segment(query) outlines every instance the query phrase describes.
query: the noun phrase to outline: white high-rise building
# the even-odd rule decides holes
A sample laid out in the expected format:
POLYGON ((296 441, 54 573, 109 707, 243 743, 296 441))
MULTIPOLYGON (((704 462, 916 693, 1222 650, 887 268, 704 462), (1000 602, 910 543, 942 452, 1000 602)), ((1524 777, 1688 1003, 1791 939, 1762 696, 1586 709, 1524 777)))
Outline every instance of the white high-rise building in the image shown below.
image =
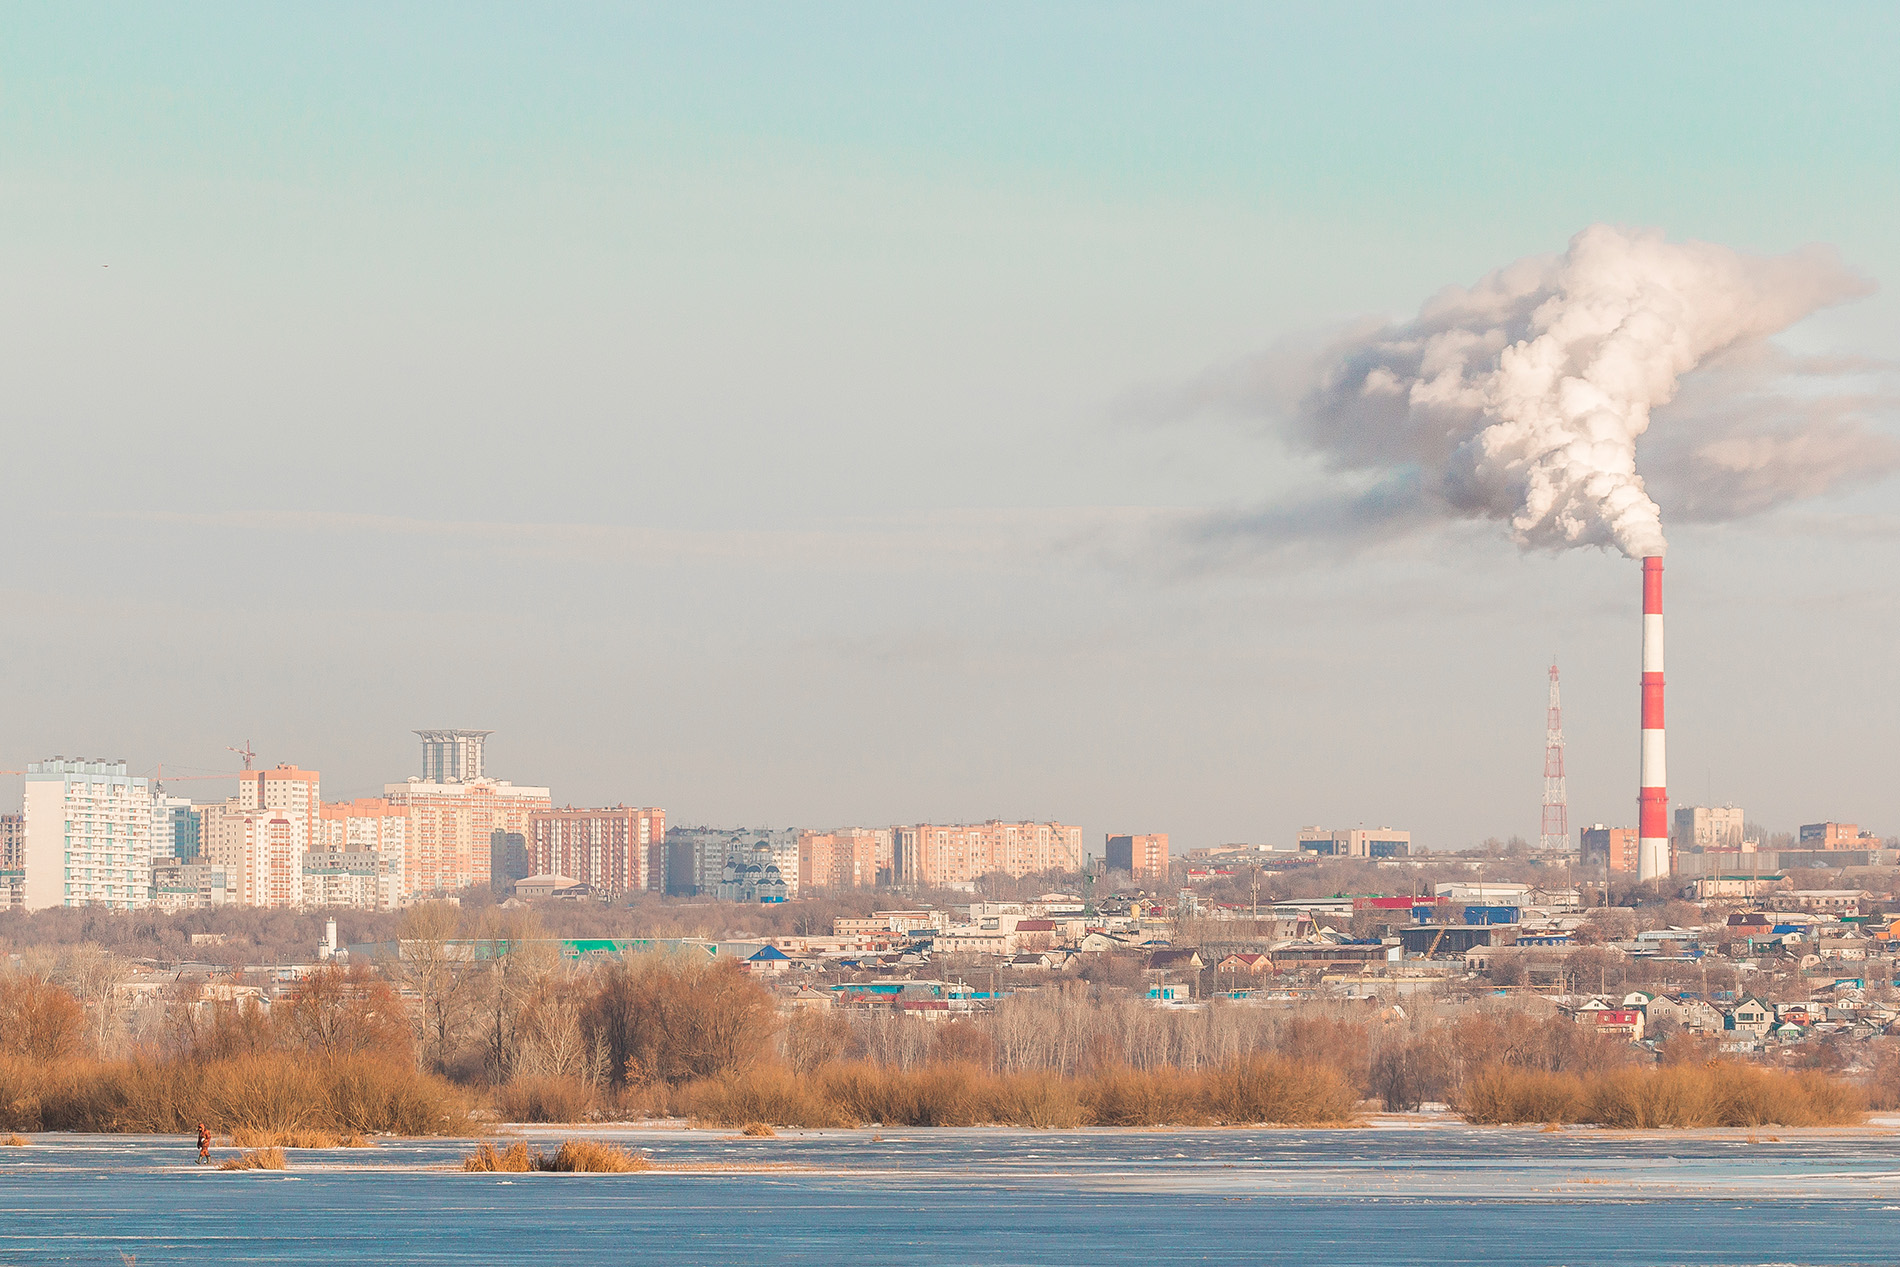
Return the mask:
POLYGON ((30 911, 59 906, 104 905, 120 909, 142 908, 150 904, 153 860, 154 798, 147 779, 129 775, 124 761, 55 759, 29 764, 25 778, 24 817, 24 909, 30 911))
POLYGON ((170 858, 186 860, 180 850, 188 841, 195 842, 196 836, 195 808, 188 798, 171 796, 155 790, 153 797, 152 853, 155 864, 170 858))

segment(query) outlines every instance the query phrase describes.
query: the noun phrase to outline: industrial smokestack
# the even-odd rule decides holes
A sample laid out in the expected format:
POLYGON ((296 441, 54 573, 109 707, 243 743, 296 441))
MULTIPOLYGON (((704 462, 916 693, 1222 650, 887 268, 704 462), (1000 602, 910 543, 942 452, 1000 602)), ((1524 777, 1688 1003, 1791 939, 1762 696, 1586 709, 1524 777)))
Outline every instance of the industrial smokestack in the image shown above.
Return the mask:
POLYGON ((1641 756, 1639 807, 1638 879, 1645 881, 1668 876, 1671 871, 1669 852, 1664 727, 1664 656, 1662 602, 1663 558, 1654 555, 1643 558, 1643 600, 1641 756))

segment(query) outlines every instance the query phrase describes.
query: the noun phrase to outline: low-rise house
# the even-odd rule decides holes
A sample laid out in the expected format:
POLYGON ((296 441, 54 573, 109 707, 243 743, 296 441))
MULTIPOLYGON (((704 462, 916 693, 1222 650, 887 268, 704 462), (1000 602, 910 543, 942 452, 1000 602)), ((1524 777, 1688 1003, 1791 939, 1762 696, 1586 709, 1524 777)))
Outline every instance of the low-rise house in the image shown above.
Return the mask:
POLYGON ((1645 1019, 1643 1011, 1635 1008, 1601 1008, 1594 1011, 1594 1021, 1598 1033, 1622 1036, 1633 1042, 1641 1041, 1644 1033, 1645 1019))
POLYGON ((1772 1010, 1753 996, 1748 996, 1727 1011, 1725 1028, 1759 1038, 1765 1035, 1772 1026, 1774 1019, 1772 1010))

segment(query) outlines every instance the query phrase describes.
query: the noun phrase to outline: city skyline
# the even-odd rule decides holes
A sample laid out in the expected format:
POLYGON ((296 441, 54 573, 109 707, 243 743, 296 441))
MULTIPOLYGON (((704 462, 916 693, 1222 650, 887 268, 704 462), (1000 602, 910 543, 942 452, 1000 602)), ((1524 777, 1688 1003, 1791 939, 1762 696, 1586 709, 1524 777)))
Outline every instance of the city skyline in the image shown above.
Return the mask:
MULTIPOLYGON (((0 15, 4 220, 0 421, 9 455, 0 768, 79 751, 192 773, 228 772, 230 744, 322 771, 333 796, 367 798, 414 769, 415 724, 493 726, 492 771, 579 805, 662 804, 676 822, 840 825, 1021 819, 1170 835, 1177 847, 1292 838, 1303 824, 1397 825, 1434 850, 1538 833, 1548 663, 1563 667, 1569 824, 1636 824, 1636 565, 1601 552, 1524 553, 1489 523, 1368 545, 1208 548, 1207 524, 1306 506, 1327 472, 1259 409, 1282 357, 1365 315, 1403 324, 1435 295, 1605 223, 1775 257, 1823 243, 1874 292, 1821 309, 1777 338, 1812 388, 1892 441, 1900 256, 1886 213, 1900 192, 1887 12, 1864 5, 1727 23, 1694 6, 1661 13, 1608 9, 1583 18, 1472 8, 1359 22, 1261 7, 1173 15, 1049 5, 974 27, 948 14, 593 11, 458 24, 443 14, 126 13, 103 25, 60 10, 0 15)), ((1694 483, 1670 489, 1670 805, 1739 804, 1777 831, 1818 820, 1900 824, 1892 698, 1900 541, 1891 480, 1831 485, 1735 524, 1698 519, 1694 483)), ((1653 435, 1737 403, 1691 372, 1653 435)), ((21 779, 0 774, 0 806, 18 807, 21 779)))

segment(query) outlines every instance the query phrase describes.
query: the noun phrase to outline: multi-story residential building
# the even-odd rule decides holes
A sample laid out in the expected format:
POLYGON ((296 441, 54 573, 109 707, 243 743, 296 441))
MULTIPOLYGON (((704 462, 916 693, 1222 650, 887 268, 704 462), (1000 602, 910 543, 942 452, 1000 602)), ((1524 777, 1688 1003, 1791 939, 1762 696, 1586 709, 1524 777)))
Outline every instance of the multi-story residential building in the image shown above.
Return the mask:
POLYGON ((520 786, 483 777, 455 783, 425 781, 418 778, 386 786, 385 798, 392 804, 414 811, 413 828, 405 860, 404 891, 411 895, 446 894, 490 882, 491 838, 495 830, 527 833, 530 814, 551 808, 551 794, 547 787, 520 786))
POLYGON ((22 869, 25 837, 23 816, 19 814, 0 814, 0 871, 13 871, 22 869))
POLYGON ((199 818, 189 798, 171 796, 155 790, 153 797, 153 852, 155 865, 168 858, 188 861, 195 856, 199 818))
POLYGON ((153 806, 149 781, 129 774, 124 761, 53 759, 28 765, 25 777, 22 907, 27 910, 99 904, 124 909, 149 905, 153 851, 153 806))
POLYGON ((637 892, 661 892, 665 891, 666 845, 665 814, 661 809, 618 806, 613 808, 541 810, 530 813, 526 838, 531 874, 566 876, 615 897, 637 892))
POLYGON ((1580 863, 1586 868, 1604 867, 1609 873, 1635 873, 1638 868, 1638 845, 1637 828, 1611 828, 1599 823, 1582 830, 1580 841, 1580 863))
POLYGON ((667 863, 666 872, 667 893, 678 895, 714 895, 723 879, 726 864, 735 854, 743 853, 749 862, 757 846, 763 843, 789 892, 796 897, 798 862, 798 829, 675 827, 666 832, 667 863))
POLYGON ((481 730, 450 729, 414 731, 422 741, 422 781, 443 783, 466 782, 486 777, 484 747, 486 737, 495 732, 481 730))
POLYGON ((1297 847, 1300 852, 1324 856, 1380 859, 1408 856, 1410 851, 1409 831, 1387 828, 1330 830, 1317 827, 1303 827, 1299 833, 1297 847))
POLYGON ((318 823, 310 847, 312 852, 341 853, 373 852, 378 855, 386 872, 395 876, 399 899, 407 891, 403 888, 408 868, 407 860, 417 812, 414 807, 397 804, 384 797, 368 797, 344 801, 324 803, 320 806, 318 823))
POLYGON ((1879 838, 1870 833, 1865 833, 1854 823, 1823 822, 1803 825, 1799 829, 1799 848, 1803 850, 1866 850, 1879 848, 1881 843, 1879 838))
POLYGON ((272 769, 245 771, 240 775, 236 806, 244 810, 271 809, 302 816, 306 821, 306 834, 313 834, 320 807, 320 776, 317 771, 301 769, 292 764, 281 764, 272 769))
POLYGON ((155 862, 152 874, 153 904, 170 914, 185 910, 218 908, 233 903, 235 897, 223 868, 202 863, 177 861, 174 857, 155 862))
POLYGON ((1001 873, 1017 877, 1049 871, 1081 871, 1083 863, 1081 828, 1054 823, 989 821, 981 824, 900 826, 893 829, 895 883, 913 887, 967 885, 986 874, 1001 873))
POLYGON ((389 867, 387 860, 374 851, 307 852, 300 860, 302 906, 307 908, 336 907, 364 910, 390 910, 398 906, 400 875, 389 867))
POLYGON ((25 837, 23 816, 18 814, 0 814, 0 910, 24 910, 25 895, 23 858, 25 837))
POLYGON ((1683 806, 1675 810, 1672 845, 1677 851, 1738 852, 1743 848, 1744 832, 1744 816, 1742 808, 1731 806, 1715 807, 1683 806))
POLYGON ((803 893, 816 889, 861 888, 890 882, 890 862, 893 833, 891 829, 844 828, 826 832, 804 831, 798 833, 797 891, 803 893))
POLYGON ((490 886, 495 894, 503 894, 509 891, 515 883, 534 875, 525 833, 496 830, 491 833, 490 886))
POLYGON ((1155 883, 1165 884, 1170 876, 1169 836, 1164 833, 1154 834, 1109 836, 1106 841, 1106 863, 1108 870, 1129 873, 1136 884, 1155 883))
POLYGON ((283 909, 296 907, 303 901, 301 861, 309 846, 310 820, 303 814, 287 808, 246 808, 228 804, 200 806, 200 861, 225 872, 231 902, 238 905, 283 909))

